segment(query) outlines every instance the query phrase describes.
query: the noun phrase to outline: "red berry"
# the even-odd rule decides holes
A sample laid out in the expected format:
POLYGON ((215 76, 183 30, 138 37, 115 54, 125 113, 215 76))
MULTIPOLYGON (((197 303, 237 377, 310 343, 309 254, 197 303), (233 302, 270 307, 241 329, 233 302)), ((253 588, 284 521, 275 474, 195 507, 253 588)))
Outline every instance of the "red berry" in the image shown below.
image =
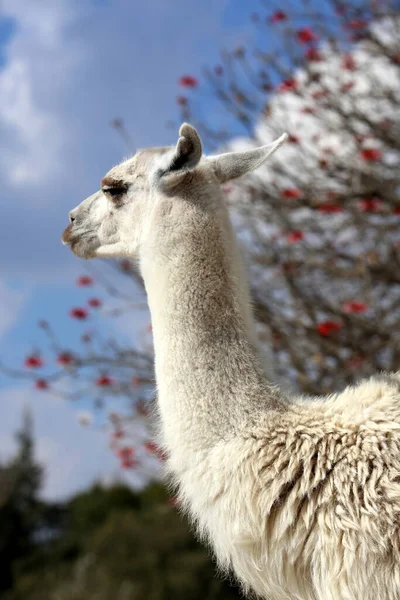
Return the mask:
POLYGON ((149 412, 149 411, 141 400, 137 404, 137 411, 141 416, 148 417, 150 413, 149 412))
POLYGON ((135 449, 132 447, 123 447, 119 449, 118 454, 120 457, 121 458, 126 459, 124 458, 129 458, 133 457, 135 453, 135 449))
POLYGON ((320 335, 324 337, 328 337, 332 334, 341 330, 343 326, 340 322, 335 321, 331 320, 327 320, 320 323, 319 323, 317 328, 320 335))
POLYGON ((154 443, 150 441, 146 441, 144 445, 147 451, 151 453, 156 453, 158 450, 158 446, 154 443))
POLYGON ((130 469, 134 468, 138 466, 138 462, 136 460, 127 458, 121 461, 121 467, 125 469, 130 469))
POLYGON ((120 439, 125 436, 123 430, 115 430, 112 435, 114 439, 120 439))
POLYGON ((37 379, 35 383, 35 388, 39 390, 45 390, 49 388, 49 383, 44 379, 37 379))
POLYGON ((280 10, 276 10, 271 16, 269 20, 272 24, 278 23, 283 21, 287 20, 287 15, 284 11, 280 10))
POLYGON ((363 212, 379 212, 381 208, 382 204, 379 198, 365 198, 361 200, 360 200, 359 204, 360 208, 363 212))
POLYGON ((297 199, 303 196, 302 191, 296 188, 287 188, 283 190, 282 191, 282 196, 287 199, 297 199))
POLYGON ((382 151, 376 148, 366 148, 361 151, 361 157, 364 161, 369 162, 377 161, 381 159, 382 155, 382 151))
POLYGON ((368 308, 367 304, 364 303, 359 301, 348 301, 350 302, 345 302, 343 305, 343 310, 348 313, 362 313, 369 309, 368 308))
POLYGON ((165 461, 167 457, 166 455, 159 446, 150 441, 146 441, 144 445, 147 450, 151 453, 155 455, 160 461, 165 461))
POLYGON ((38 368, 43 367, 44 363, 40 356, 36 355, 29 355, 25 360, 24 364, 26 368, 38 368))
POLYGON ((326 90, 317 90, 311 93, 312 98, 317 100, 326 97, 328 94, 328 90, 324 89, 326 90))
POLYGON ((283 92, 296 90, 298 84, 295 78, 289 78, 281 82, 281 83, 278 88, 278 91, 283 92))
POLYGON ((353 56, 349 54, 348 54, 343 57, 342 62, 342 68, 348 70, 352 71, 356 70, 357 66, 357 65, 353 56))
POLYGON ((341 92, 345 93, 347 92, 354 87, 355 83, 354 84, 353 80, 342 85, 340 89, 341 91, 341 92))
POLYGON ((295 243, 304 239, 304 234, 302 231, 298 230, 296 230, 289 232, 286 237, 289 243, 295 243))
POLYGON ((96 381, 96 385, 102 387, 107 387, 112 385, 113 383, 113 381, 109 376, 105 375, 101 375, 96 381))
POLYGON ((304 44, 312 42, 317 40, 318 39, 314 31, 310 28, 302 28, 297 31, 296 35, 299 42, 304 44))
POLYGON ((102 301, 98 298, 90 298, 88 301, 88 305, 93 308, 98 308, 102 306, 102 301))
POLYGON ((70 310, 70 316, 79 320, 83 320, 87 318, 88 314, 87 310, 84 308, 74 308, 70 310))
POLYGON ((320 62, 324 59, 320 53, 317 48, 312 47, 307 49, 306 56, 307 60, 311 62, 320 62))
POLYGON ((78 278, 76 282, 78 286, 83 286, 81 287, 88 286, 89 286, 93 284, 93 278, 89 276, 85 275, 79 277, 78 278))
POLYGON ((129 272, 132 270, 132 266, 130 261, 127 259, 125 259, 120 261, 120 266, 121 270, 125 272, 129 272))
POLYGON ((326 203, 316 207, 319 212, 328 214, 339 213, 343 211, 342 207, 340 205, 333 203, 326 203))
POLYGON ((179 80, 179 84, 183 87, 193 88, 197 87, 198 83, 198 79, 190 75, 184 75, 186 76, 182 76, 179 80))
POLYGON ((73 363, 75 359, 74 358, 73 354, 69 352, 63 352, 58 355, 57 359, 57 363, 61 365, 69 365, 73 363))

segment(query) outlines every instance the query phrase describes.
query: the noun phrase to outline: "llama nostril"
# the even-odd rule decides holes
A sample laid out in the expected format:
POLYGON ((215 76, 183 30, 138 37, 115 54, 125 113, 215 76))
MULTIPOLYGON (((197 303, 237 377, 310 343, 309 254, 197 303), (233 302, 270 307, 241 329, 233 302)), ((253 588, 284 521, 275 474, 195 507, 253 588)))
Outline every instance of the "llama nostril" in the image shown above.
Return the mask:
POLYGON ((73 223, 75 219, 75 217, 70 214, 69 215, 69 219, 70 223, 73 223))

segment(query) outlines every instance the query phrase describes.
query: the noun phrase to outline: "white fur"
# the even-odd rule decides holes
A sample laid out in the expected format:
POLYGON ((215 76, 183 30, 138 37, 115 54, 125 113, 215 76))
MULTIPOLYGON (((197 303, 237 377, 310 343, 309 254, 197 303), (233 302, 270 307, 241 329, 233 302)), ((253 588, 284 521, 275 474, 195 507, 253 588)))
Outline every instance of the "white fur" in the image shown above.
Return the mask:
MULTIPOLYGON (((175 152, 165 149, 143 151, 109 172, 107 179, 123 180, 130 185, 117 207, 111 198, 108 211, 100 225, 93 195, 73 211, 74 222, 63 236, 79 256, 138 256, 147 292, 153 325, 161 440, 169 456, 168 471, 179 488, 180 505, 188 512, 201 536, 211 544, 221 569, 234 572, 247 592, 253 591, 268 600, 399 600, 400 588, 400 374, 382 374, 327 398, 289 398, 265 379, 257 348, 248 292, 231 223, 218 184, 260 166, 263 149, 211 158, 201 158, 201 143, 195 130, 184 124, 175 152)), ((272 149, 267 146, 264 150, 265 159, 272 149)))

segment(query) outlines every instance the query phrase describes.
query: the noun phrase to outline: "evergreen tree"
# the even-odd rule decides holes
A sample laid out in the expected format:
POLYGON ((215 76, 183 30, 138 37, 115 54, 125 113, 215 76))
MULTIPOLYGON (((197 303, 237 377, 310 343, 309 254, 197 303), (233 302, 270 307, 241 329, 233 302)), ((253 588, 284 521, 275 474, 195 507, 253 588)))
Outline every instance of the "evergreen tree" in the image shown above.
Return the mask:
POLYGON ((98 483, 65 502, 66 519, 57 536, 38 545, 29 560, 25 560, 18 573, 8 600, 134 600, 215 600, 237 600, 241 597, 239 589, 219 576, 209 553, 194 537, 186 519, 180 516, 166 489, 159 484, 154 484, 139 493, 119 484, 106 489, 98 483))
POLYGON ((7 463, 0 467, 0 486, 1 490, 0 503, 0 563, 2 567, 0 573, 0 593, 12 587, 13 581, 13 573, 16 561, 28 556, 33 547, 40 511, 40 504, 38 496, 42 478, 42 469, 35 460, 34 453, 33 426, 32 417, 28 409, 24 409, 21 429, 16 433, 17 451, 14 457, 7 463))

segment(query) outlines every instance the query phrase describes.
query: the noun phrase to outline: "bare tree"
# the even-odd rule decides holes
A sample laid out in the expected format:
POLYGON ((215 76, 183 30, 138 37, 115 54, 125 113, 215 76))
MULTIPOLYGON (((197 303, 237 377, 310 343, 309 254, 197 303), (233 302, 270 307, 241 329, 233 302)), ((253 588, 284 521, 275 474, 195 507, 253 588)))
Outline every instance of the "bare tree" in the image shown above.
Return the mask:
MULTIPOLYGON (((222 52, 220 64, 204 69, 204 82, 186 74, 180 81, 182 92, 177 98, 181 120, 191 121, 203 135, 208 150, 259 145, 287 129, 290 141, 263 175, 224 187, 232 212, 235 226, 245 248, 260 339, 270 351, 277 379, 302 392, 313 394, 328 393, 375 371, 399 369, 400 359, 400 10, 399 1, 342 2, 331 0, 296 3, 288 2, 273 9, 266 1, 266 9, 252 15, 255 45, 222 52)), ((75 400, 90 399, 98 412, 111 407, 107 416, 94 419, 109 428, 113 447, 125 468, 150 468, 146 457, 161 458, 146 429, 153 391, 153 364, 151 334, 147 313, 143 313, 143 335, 126 345, 116 336, 102 335, 96 323, 106 318, 140 311, 146 303, 139 274, 129 261, 121 261, 112 273, 102 266, 77 281, 85 290, 95 283, 103 287, 109 308, 97 297, 88 298, 86 307, 71 308, 70 317, 86 323, 90 314, 95 327, 82 334, 82 344, 72 350, 65 348, 48 322, 39 323, 48 341, 48 351, 35 349, 27 356, 24 369, 1 368, 12 376, 34 378, 36 387, 75 400)), ((112 124, 125 141, 130 139, 120 118, 112 124)), ((89 424, 90 417, 82 414, 82 424, 89 424)))
MULTIPOLYGON (((286 128, 290 135, 288 148, 282 150, 264 176, 249 179, 244 185, 226 187, 227 199, 234 211, 236 228, 246 245, 256 314, 261 330, 265 325, 270 330, 277 377, 301 391, 313 394, 328 393, 368 374, 382 370, 398 370, 400 362, 400 346, 397 332, 400 322, 400 34, 399 4, 387 2, 327 2, 320 3, 304 2, 300 13, 296 14, 291 3, 286 3, 287 9, 254 14, 253 20, 258 30, 257 45, 222 53, 220 65, 204 71, 208 89, 224 108, 223 126, 214 127, 215 115, 204 118, 195 90, 178 98, 183 118, 195 124, 207 138, 211 146, 224 144, 231 148, 256 145, 267 142, 286 128)), ((185 88, 196 88, 198 83, 188 80, 185 88)))

